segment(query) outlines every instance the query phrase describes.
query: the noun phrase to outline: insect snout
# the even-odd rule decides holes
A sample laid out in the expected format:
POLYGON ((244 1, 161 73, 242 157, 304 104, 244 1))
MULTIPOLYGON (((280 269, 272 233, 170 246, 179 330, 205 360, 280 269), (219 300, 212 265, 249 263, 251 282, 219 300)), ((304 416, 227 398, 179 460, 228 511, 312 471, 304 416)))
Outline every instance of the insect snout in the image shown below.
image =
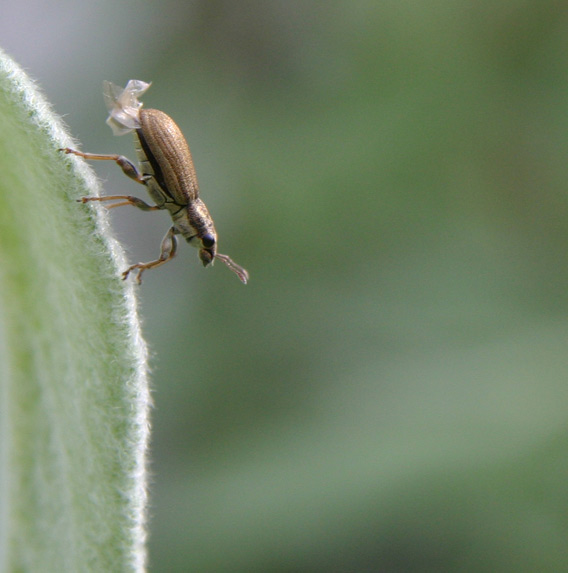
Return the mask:
POLYGON ((204 267, 206 267, 212 263, 215 257, 215 253, 210 249, 203 248, 199 250, 199 257, 204 267))
POLYGON ((209 266, 213 261, 216 255, 216 237, 212 234, 207 232, 200 237, 196 235, 189 243, 199 248, 199 257, 204 267, 209 266))

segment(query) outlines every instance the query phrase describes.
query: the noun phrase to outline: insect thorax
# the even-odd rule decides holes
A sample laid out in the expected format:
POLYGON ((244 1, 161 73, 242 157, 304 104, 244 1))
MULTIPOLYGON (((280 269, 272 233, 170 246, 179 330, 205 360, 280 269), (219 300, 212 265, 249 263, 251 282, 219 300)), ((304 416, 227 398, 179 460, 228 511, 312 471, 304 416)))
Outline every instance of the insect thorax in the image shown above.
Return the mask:
MULTIPOLYGON (((177 231, 189 242, 193 244, 192 239, 196 237, 201 238, 206 235, 210 235, 216 240, 216 231, 212 219, 206 206, 201 199, 198 198, 189 205, 185 207, 175 214, 171 214, 177 231)), ((201 246, 196 244, 195 246, 201 246)))

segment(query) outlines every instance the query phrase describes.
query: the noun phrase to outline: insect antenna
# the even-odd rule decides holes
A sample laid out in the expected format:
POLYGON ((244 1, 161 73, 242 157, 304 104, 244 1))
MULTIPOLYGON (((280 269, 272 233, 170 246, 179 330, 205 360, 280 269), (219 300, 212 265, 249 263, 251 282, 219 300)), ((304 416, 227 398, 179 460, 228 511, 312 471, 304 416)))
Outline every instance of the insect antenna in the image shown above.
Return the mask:
POLYGON ((234 262, 228 255, 220 254, 216 254, 215 257, 220 260, 225 264, 239 277, 243 284, 247 284, 249 277, 248 272, 242 267, 234 262))

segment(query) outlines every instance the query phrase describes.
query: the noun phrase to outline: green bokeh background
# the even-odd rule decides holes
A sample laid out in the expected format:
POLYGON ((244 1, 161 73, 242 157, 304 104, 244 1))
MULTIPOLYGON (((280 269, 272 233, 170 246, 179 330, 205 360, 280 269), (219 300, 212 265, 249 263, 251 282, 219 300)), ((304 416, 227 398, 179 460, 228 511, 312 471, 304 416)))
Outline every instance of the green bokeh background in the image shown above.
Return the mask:
MULTIPOLYGON (((187 134, 205 199, 215 218, 221 248, 251 272, 246 288, 222 264, 204 271, 193 250, 182 244, 177 260, 146 276, 141 291, 145 335, 152 349, 154 399, 150 571, 568 571, 568 296, 568 10, 552 0, 288 2, 202 0, 198 2, 103 3, 71 11, 73 25, 63 26, 48 68, 34 62, 34 50, 20 52, 17 42, 4 46, 41 84, 86 151, 134 154, 130 138, 114 139, 106 126, 100 85, 104 78, 123 85, 130 77, 154 82, 144 104, 167 111, 187 134)), ((168 225, 167 215, 127 210, 113 214, 114 226, 134 262, 154 257, 168 225)), ((110 194, 138 191, 114 166, 96 165, 110 194)))

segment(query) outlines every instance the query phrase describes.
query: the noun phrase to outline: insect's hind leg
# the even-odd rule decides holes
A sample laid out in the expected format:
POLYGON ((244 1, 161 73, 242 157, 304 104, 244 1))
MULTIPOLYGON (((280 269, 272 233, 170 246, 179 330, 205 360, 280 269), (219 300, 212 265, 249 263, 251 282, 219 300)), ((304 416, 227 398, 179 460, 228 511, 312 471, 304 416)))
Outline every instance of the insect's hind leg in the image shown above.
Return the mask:
POLYGON ((147 177, 140 173, 135 165, 127 158, 123 156, 115 154, 102 154, 86 153, 75 150, 71 148, 62 148, 58 151, 62 151, 66 154, 72 154, 88 160, 104 160, 115 161, 121 168, 124 174, 135 181, 141 184, 146 184, 147 177))
POLYGON ((141 276, 144 271, 161 265, 172 259, 175 255, 177 250, 177 240, 175 236, 177 232, 175 227, 171 227, 163 238, 161 245, 161 250, 159 258, 153 261, 145 263, 138 263, 131 266, 121 274, 124 281, 133 270, 138 269, 137 280, 139 285, 141 282, 141 276))

